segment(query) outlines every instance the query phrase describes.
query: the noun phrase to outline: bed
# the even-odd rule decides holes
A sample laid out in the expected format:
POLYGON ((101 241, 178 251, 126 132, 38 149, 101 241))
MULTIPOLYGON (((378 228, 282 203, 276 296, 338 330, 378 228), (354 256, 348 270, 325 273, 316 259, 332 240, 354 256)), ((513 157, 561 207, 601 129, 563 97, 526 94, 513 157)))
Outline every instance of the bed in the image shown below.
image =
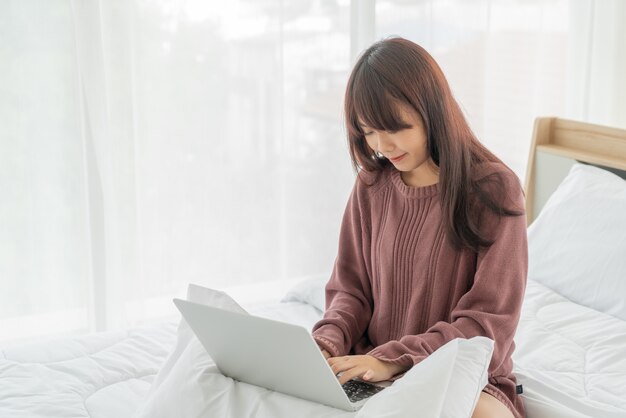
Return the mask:
MULTIPOLYGON (((157 324, 121 331, 96 333, 82 336, 50 339, 36 343, 6 345, 0 348, 0 417, 131 417, 147 394, 152 383, 176 344, 180 318, 173 317, 157 324)), ((234 287, 224 290, 233 295, 246 310, 255 315, 299 324, 309 329, 321 314, 311 304, 296 302, 279 302, 291 287, 312 278, 305 278, 273 282, 266 286, 252 285, 234 287), (266 293, 268 286, 273 294, 266 293)))
MULTIPOLYGON (((536 121, 527 174, 526 185, 530 264, 528 284, 519 327, 516 336, 515 371, 523 388, 528 417, 626 417, 626 264, 626 224, 622 230, 626 197, 626 183, 617 176, 626 174, 626 131, 555 118, 540 118, 536 121), (590 267, 580 261, 581 252, 599 261, 590 267), (608 220, 610 228, 595 232, 596 223, 608 220), (581 240, 581 233, 585 243, 581 248, 570 245, 581 240), (594 194, 611 198, 585 199, 594 194), (573 193, 588 188, 587 194, 573 193)), ((191 396, 201 396, 196 404, 216 402, 214 393, 193 394, 180 392, 173 396, 167 385, 184 359, 199 359, 199 351, 191 353, 188 344, 193 338, 177 317, 156 325, 119 332, 108 332, 31 344, 0 347, 0 417, 93 417, 194 416, 270 417, 293 416, 294 407, 300 416, 353 417, 353 413, 335 412, 327 407, 305 404, 287 397, 242 386, 235 395, 247 399, 257 396, 253 407, 245 408, 240 402, 217 415, 206 410, 194 414, 183 412, 191 396)), ((323 288, 328 275, 322 274, 289 282, 276 289, 274 298, 249 298, 240 303, 249 313, 310 327, 321 317, 324 305, 323 288)), ((207 366, 202 358, 195 375, 206 374, 207 366)), ((202 289, 190 287, 188 298, 197 298, 202 289)))
POLYGON ((607 127, 556 118, 540 118, 536 120, 525 185, 529 241, 529 276, 521 319, 515 339, 517 347, 513 357, 518 378, 523 385, 527 417, 626 417, 626 219, 626 131, 607 127))

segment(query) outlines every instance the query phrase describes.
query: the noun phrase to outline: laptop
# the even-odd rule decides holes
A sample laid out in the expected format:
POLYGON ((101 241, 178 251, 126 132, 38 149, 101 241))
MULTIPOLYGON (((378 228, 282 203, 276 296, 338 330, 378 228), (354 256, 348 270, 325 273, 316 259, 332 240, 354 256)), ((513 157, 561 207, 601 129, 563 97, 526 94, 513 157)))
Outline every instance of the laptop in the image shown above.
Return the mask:
POLYGON ((236 380, 348 411, 356 411, 373 395, 391 385, 391 381, 371 383, 353 379, 342 386, 330 367, 308 330, 300 326, 246 314, 234 312, 179 299, 174 299, 175 304, 208 353, 214 361, 221 373, 236 380))

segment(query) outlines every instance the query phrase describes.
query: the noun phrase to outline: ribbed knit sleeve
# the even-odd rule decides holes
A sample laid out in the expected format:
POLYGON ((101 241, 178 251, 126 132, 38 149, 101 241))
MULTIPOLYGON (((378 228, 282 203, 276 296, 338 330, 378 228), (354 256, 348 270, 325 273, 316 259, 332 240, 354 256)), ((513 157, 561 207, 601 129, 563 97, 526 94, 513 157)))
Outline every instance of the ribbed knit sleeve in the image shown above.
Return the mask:
POLYGON ((313 328, 312 334, 318 345, 324 348, 333 356, 346 355, 367 329, 372 313, 373 306, 370 279, 364 255, 369 251, 370 236, 368 227, 369 223, 365 187, 357 177, 344 213, 340 230, 338 252, 330 279, 325 288, 326 298, 326 308, 323 319, 316 323, 313 328))
MULTIPOLYGON (((491 375, 506 361, 510 361, 510 355, 514 346, 513 339, 519 320, 527 276, 528 253, 525 216, 505 216, 499 219, 493 212, 486 211, 483 224, 491 233, 494 243, 477 254, 476 269, 470 289, 458 301, 451 312, 449 322, 439 321, 419 335, 406 335, 397 340, 392 340, 380 345, 368 353, 378 359, 404 365, 408 367, 418 363, 446 343, 456 338, 470 338, 476 336, 485 336, 494 340, 494 351, 489 369, 491 375)), ((506 179, 506 188, 509 194, 509 201, 516 210, 524 209, 524 199, 522 190, 516 177, 512 175, 506 179)))

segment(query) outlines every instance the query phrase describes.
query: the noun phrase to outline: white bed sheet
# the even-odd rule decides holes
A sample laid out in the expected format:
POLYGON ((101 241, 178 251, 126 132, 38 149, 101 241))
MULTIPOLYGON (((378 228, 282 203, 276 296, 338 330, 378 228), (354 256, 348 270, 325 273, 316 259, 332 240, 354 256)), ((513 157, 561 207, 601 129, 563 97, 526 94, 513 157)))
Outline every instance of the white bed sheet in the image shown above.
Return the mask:
MULTIPOLYGON (((97 334, 82 337, 61 339, 55 342, 17 346, 0 350, 0 417, 129 417, 141 406, 156 374, 171 350, 176 338, 176 322, 170 321, 156 326, 129 331, 97 334)), ((516 337, 515 372, 524 387, 524 397, 529 418, 593 417, 602 418, 626 417, 626 322, 571 302, 541 284, 529 280, 519 328, 516 337)), ((250 312, 262 316, 294 322, 309 327, 320 317, 320 311, 309 304, 296 302, 293 293, 289 303, 275 303, 253 307, 245 306, 250 312)), ((315 293, 323 292, 323 281, 309 283, 313 288, 301 289, 308 299, 315 293)))
MULTIPOLYGON (((70 338, 62 338, 41 343, 23 344, 3 347, 0 351, 0 417, 20 417, 37 418, 66 417, 115 418, 132 416, 145 399, 156 375, 174 346, 176 340, 179 317, 159 324, 127 331, 98 333, 70 338)), ((280 292, 269 297, 264 293, 254 293, 255 286, 248 286, 248 293, 244 287, 233 289, 233 293, 247 310, 256 315, 297 323, 310 328, 319 317, 321 313, 309 304, 294 302, 278 303, 279 299, 294 282, 288 284, 269 284, 270 289, 280 292)))
POLYGON ((575 418, 582 417, 609 418, 626 417, 626 321, 572 302, 555 292, 530 279, 527 288, 520 322, 516 336, 516 350, 513 355, 516 376, 524 388, 524 399, 528 418, 575 418))
POLYGON ((175 342, 177 322, 171 321, 154 326, 122 332, 111 332, 94 334, 82 337, 60 339, 42 344, 30 344, 4 348, 0 353, 0 417, 76 417, 124 417, 131 416, 146 394, 156 373, 175 342))

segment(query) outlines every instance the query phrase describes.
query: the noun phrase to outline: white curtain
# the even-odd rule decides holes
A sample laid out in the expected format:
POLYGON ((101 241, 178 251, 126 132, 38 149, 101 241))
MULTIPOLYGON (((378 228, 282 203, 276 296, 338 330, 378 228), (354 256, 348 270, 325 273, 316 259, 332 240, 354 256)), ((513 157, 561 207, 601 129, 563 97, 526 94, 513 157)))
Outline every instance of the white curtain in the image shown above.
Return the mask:
POLYGON ((355 56, 372 41, 395 33, 423 44, 439 61, 478 136, 523 177, 533 119, 540 114, 565 114, 573 16, 568 1, 499 1, 477 0, 423 1, 275 0, 253 1, 161 0, 5 0, 0 2, 0 186, 4 193, 0 203, 0 340, 50 333, 67 333, 121 328, 173 313, 171 298, 181 294, 189 281, 212 287, 271 281, 330 271, 335 257, 340 220, 353 180, 341 116, 344 87, 355 56))
POLYGON ((541 1, 516 1, 490 0, 405 2, 400 0, 377 1, 378 36, 397 33, 424 45, 439 63, 477 136, 520 176, 524 178, 534 118, 540 115, 564 115, 564 75, 567 71, 568 5, 567 0, 541 1))
POLYGON ((189 281, 213 287, 277 280, 330 271, 335 254, 340 221, 353 179, 342 126, 342 94, 349 69, 349 2, 339 2, 106 0, 49 1, 17 0, 0 4, 1 71, 2 109, 2 148, 0 162, 5 199, 0 203, 2 290, 0 294, 0 338, 24 337, 41 332, 67 332, 112 329, 136 324, 145 319, 173 313, 171 298, 183 293, 189 281))
POLYGON ((572 0, 570 8, 571 33, 568 44, 568 64, 571 70, 567 74, 566 113, 569 118, 626 129, 626 24, 626 2, 622 0, 572 0))

